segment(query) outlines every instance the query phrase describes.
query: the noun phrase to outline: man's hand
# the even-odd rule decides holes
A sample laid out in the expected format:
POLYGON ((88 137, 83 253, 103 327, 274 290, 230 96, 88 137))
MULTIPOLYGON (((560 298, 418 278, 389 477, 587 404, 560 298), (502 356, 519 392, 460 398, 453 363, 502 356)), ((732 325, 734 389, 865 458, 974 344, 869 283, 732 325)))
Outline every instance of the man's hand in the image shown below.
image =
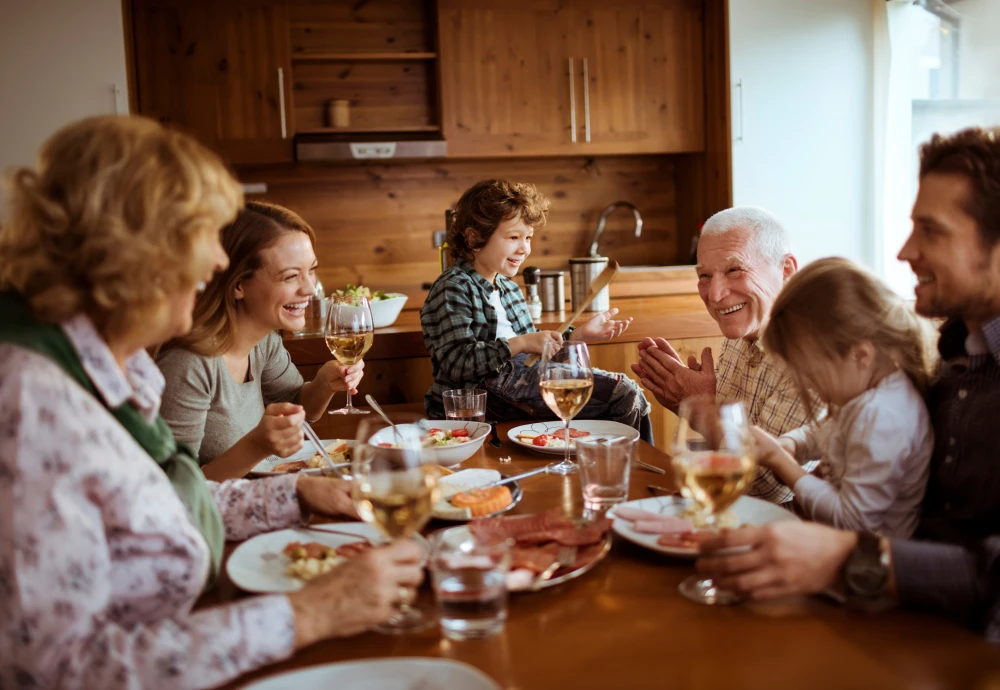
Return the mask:
POLYGON ((842 566, 857 543, 857 534, 834 529, 820 524, 794 521, 782 521, 765 525, 723 531, 720 536, 701 545, 701 556, 696 564, 698 572, 711 576, 718 586, 744 594, 756 600, 819 592, 833 584, 837 580, 842 566), (718 555, 717 550, 749 546, 749 550, 730 555, 718 555))
POLYGON ((569 340, 588 342, 610 340, 622 335, 632 322, 632 317, 622 320, 614 320, 613 318, 618 312, 618 308, 613 308, 607 311, 597 314, 571 333, 569 340))
POLYGON ((681 402, 686 398, 698 395, 716 395, 716 379, 711 348, 704 348, 700 363, 694 355, 690 356, 686 367, 672 346, 663 338, 645 338, 638 346, 640 361, 631 368, 640 378, 642 385, 650 391, 662 406, 676 413, 681 402))

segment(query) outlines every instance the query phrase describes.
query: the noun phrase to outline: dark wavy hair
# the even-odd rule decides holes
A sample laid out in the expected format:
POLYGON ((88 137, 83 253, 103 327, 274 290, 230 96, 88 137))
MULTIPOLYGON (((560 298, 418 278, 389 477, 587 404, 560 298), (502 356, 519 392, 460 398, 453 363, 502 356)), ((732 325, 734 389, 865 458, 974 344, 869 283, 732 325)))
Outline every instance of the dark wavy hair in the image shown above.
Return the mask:
POLYGON ((452 258, 473 261, 473 251, 484 247, 501 222, 519 218, 527 225, 537 230, 544 227, 549 201, 531 184, 498 179, 481 180, 464 192, 455 207, 451 225, 447 229, 447 240, 452 258))
POLYGON ((980 236, 987 248, 993 248, 1000 240, 1000 127, 987 128, 968 128, 953 134, 944 136, 937 134, 920 147, 920 178, 932 173, 961 175, 969 180, 972 192, 966 203, 966 212, 976 221, 980 236))

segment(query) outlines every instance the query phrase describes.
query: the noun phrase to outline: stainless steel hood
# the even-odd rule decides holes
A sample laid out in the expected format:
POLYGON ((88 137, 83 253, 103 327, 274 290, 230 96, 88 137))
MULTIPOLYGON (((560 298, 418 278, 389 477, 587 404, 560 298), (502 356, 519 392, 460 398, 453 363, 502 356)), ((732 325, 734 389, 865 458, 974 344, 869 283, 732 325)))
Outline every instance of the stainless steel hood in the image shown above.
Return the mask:
POLYGON ((415 133, 371 133, 361 134, 339 133, 312 133, 296 135, 295 142, 296 160, 301 161, 329 161, 394 159, 407 158, 412 159, 441 158, 447 154, 447 143, 438 132, 417 132, 415 133))

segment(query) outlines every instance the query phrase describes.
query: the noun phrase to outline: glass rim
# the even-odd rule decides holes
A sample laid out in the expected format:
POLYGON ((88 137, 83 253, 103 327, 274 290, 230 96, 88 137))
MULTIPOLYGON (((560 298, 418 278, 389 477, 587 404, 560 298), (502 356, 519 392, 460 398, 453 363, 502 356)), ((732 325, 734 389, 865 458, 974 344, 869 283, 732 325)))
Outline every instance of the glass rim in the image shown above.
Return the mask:
POLYGON ((480 396, 484 396, 488 395, 488 390, 477 388, 472 388, 468 389, 453 389, 442 392, 442 398, 449 397, 457 397, 467 395, 480 396))

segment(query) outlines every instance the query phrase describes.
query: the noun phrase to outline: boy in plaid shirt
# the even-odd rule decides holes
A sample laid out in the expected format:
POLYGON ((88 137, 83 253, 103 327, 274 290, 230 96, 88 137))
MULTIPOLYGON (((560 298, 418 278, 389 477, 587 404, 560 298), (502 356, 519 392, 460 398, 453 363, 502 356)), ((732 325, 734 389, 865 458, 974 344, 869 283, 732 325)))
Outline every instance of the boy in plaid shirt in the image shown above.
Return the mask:
MULTIPOLYGON (((531 185, 494 179, 481 181, 465 192, 457 204, 447 239, 455 263, 436 280, 421 311, 422 335, 432 358, 434 382, 424 401, 428 414, 434 418, 444 418, 442 392, 453 389, 478 388, 488 390, 487 413, 490 420, 555 418, 542 399, 539 390, 540 367, 524 364, 529 354, 541 354, 548 343, 558 346, 563 340, 600 341, 620 336, 632 320, 615 321, 616 308, 597 315, 578 328, 561 333, 535 330, 519 287, 511 280, 530 253, 533 233, 544 225, 549 202, 531 185)), ((576 419, 603 419, 621 422, 636 428, 644 440, 653 442, 649 417, 650 405, 637 385, 626 376, 594 369, 594 394, 576 419)))

